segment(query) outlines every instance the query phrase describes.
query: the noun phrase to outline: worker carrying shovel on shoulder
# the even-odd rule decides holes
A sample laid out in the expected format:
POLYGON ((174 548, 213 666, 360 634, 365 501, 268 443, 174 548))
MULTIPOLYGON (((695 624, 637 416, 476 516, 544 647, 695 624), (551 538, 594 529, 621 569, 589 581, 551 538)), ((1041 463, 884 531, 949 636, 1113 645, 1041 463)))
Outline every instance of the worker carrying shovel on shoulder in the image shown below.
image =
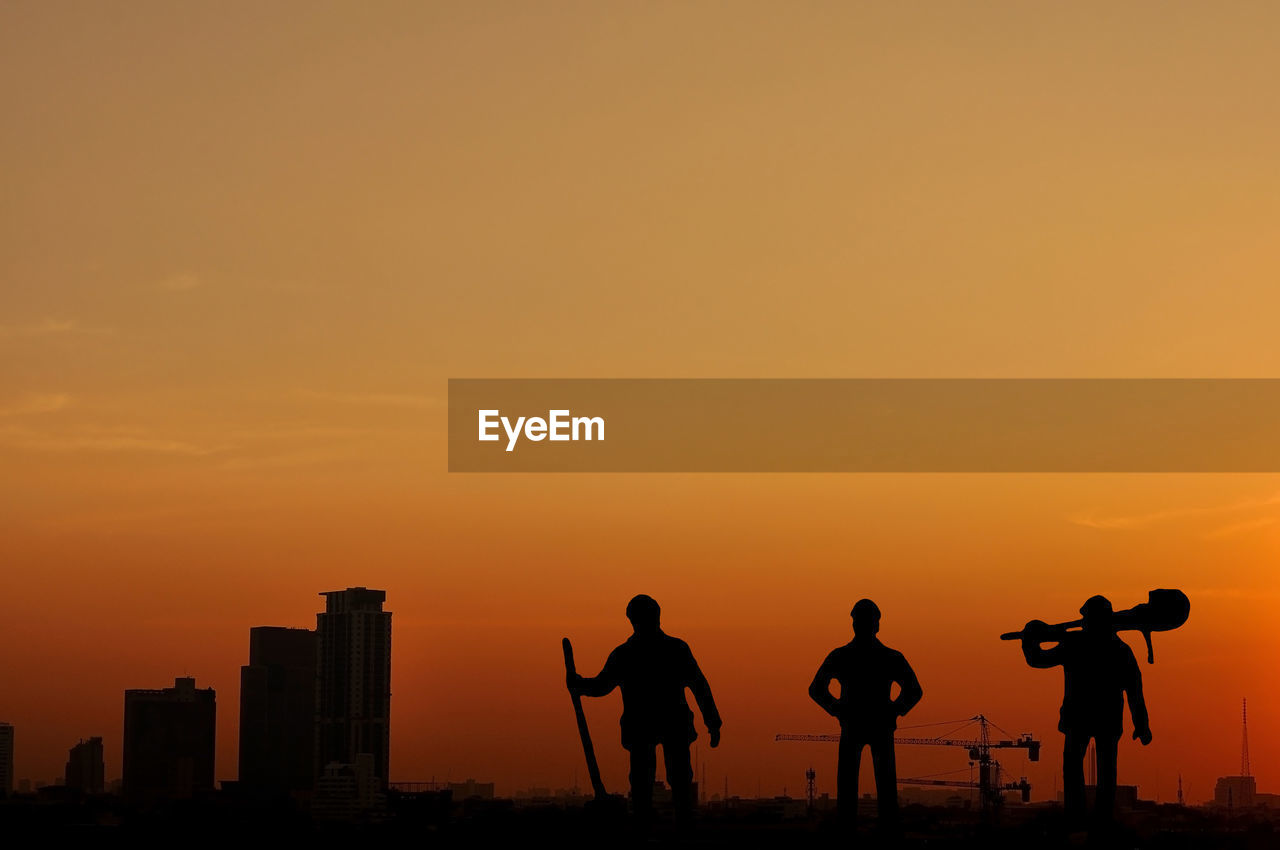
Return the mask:
POLYGON ((1095 595, 1083 603, 1078 620, 1050 625, 1040 620, 1031 620, 1020 631, 1001 634, 1003 640, 1021 640, 1023 656, 1030 667, 1044 669, 1061 666, 1064 672, 1064 693, 1058 729, 1064 734, 1063 769, 1064 810, 1070 827, 1082 825, 1086 801, 1083 764, 1090 739, 1094 742, 1097 762, 1094 826, 1105 833, 1113 824, 1117 779, 1118 744, 1123 732, 1123 707, 1127 698, 1133 726, 1132 737, 1145 746, 1153 741, 1140 671, 1134 652, 1117 632, 1132 629, 1144 634, 1149 664, 1154 662, 1151 633, 1178 629, 1189 619, 1190 601, 1182 591, 1174 589, 1150 590, 1147 602, 1116 612, 1107 598, 1095 595))

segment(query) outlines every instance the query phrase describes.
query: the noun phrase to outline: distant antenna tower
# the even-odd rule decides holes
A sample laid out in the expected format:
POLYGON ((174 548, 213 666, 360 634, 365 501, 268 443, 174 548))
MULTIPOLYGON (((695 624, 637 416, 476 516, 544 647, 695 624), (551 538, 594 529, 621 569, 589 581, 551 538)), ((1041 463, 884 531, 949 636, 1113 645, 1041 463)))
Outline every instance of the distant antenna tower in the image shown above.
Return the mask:
POLYGON ((806 786, 807 809, 811 814, 815 808, 816 794, 816 789, 815 785, 816 779, 816 772, 812 766, 805 771, 806 786))
POLYGON ((1185 805, 1182 778, 1180 772, 1178 775, 1177 796, 1177 804, 1181 806, 1185 805))
POLYGON ((1242 699, 1242 739, 1241 762, 1241 776, 1250 776, 1250 763, 1247 726, 1247 699, 1242 699))

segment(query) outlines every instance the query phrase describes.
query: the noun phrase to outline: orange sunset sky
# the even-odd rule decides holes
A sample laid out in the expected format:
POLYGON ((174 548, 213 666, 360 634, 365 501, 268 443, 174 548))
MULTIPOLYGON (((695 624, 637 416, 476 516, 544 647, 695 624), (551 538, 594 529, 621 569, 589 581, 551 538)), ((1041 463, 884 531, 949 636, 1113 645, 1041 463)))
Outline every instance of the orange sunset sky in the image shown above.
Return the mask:
MULTIPOLYGON (((78 737, 105 736, 108 779, 119 776, 124 688, 164 687, 184 673, 218 690, 218 779, 235 779, 239 675, 252 625, 314 626, 320 591, 360 585, 385 589, 394 615, 391 779, 493 779, 501 792, 586 782, 557 642, 570 635, 588 673, 629 633, 622 608, 634 592, 657 597, 669 632, 690 640, 726 717, 722 747, 699 752, 711 790, 798 794, 813 763, 820 791, 834 792, 834 746, 773 744, 773 733, 835 731, 804 691, 825 652, 848 639, 851 602, 869 595, 884 609, 883 639, 910 658, 926 693, 908 724, 986 714, 1011 732, 1033 731, 1046 742, 1043 762, 1005 761, 1043 799, 1058 788, 1060 672, 1031 670, 998 634, 1030 619, 1065 620, 1094 592, 1126 608, 1157 587, 1182 587, 1193 600, 1189 624, 1156 640, 1156 665, 1143 665, 1155 742, 1121 744, 1120 780, 1169 801, 1181 772, 1189 800, 1211 797, 1213 778, 1239 770, 1240 697, 1249 697, 1252 760, 1260 791, 1280 791, 1280 687, 1276 681, 1280 475, 447 475, 444 395, 450 377, 1279 377, 1280 254, 1279 6, 1273 3, 136 3, 7 2, 0 8, 0 578, 0 718, 17 726, 16 776, 52 780, 78 737)), ((626 788, 616 695, 587 704, 607 785, 626 788)), ((963 752, 900 749, 902 776, 965 767, 963 752)))

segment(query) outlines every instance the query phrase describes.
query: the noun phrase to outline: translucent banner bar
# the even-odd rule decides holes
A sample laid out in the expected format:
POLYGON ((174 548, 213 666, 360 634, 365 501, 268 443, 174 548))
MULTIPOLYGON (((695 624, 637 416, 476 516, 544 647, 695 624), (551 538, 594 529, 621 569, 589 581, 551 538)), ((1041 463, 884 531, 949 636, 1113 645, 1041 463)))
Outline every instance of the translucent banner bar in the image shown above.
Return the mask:
POLYGON ((449 470, 462 472, 1280 472, 1280 379, 453 379, 449 381, 449 470))

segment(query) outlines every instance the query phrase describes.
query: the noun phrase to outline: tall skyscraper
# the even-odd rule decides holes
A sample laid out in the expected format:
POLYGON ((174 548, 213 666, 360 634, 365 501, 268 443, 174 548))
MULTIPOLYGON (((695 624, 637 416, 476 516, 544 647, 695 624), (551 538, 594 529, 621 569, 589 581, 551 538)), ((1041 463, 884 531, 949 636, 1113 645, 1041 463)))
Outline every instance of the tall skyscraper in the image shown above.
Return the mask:
POLYGON ((326 598, 326 611, 317 615, 319 656, 317 687, 316 739, 316 770, 323 773, 330 764, 356 765, 362 753, 373 757, 373 776, 384 790, 388 781, 391 644, 391 612, 382 611, 386 591, 356 587, 320 594, 326 598))
POLYGON ((123 789, 125 796, 136 802, 148 803, 160 799, 188 799, 212 793, 214 786, 215 717, 215 692, 212 688, 196 689, 194 678, 176 678, 173 688, 125 691, 123 770, 123 789))
POLYGON ((14 763, 14 727, 6 722, 0 722, 0 797, 12 795, 13 789, 14 763))
POLYGON ((64 784, 67 788, 90 794, 101 794, 104 789, 103 741, 101 737, 92 737, 87 740, 82 739, 70 749, 68 761, 66 765, 64 784))
POLYGON ((315 762, 315 718, 317 683, 317 633, 307 629, 263 626, 250 629, 249 665, 241 667, 239 761, 239 782, 245 790, 264 796, 283 796, 291 792, 311 789, 318 771, 315 762))

